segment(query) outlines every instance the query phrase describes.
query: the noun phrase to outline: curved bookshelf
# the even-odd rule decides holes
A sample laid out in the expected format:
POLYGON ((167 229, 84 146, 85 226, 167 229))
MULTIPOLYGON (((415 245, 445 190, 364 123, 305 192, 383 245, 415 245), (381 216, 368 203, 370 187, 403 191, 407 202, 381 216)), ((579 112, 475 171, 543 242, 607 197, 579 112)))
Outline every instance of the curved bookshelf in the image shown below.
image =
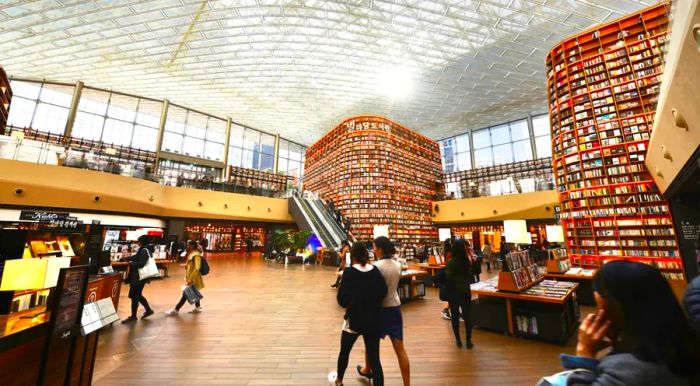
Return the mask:
POLYGON ((555 46, 546 58, 548 97, 552 133, 553 169, 562 207, 561 217, 569 256, 574 264, 584 266, 598 266, 609 260, 622 259, 638 261, 657 266, 669 280, 683 280, 682 266, 669 205, 661 194, 644 163, 658 97, 669 18, 669 3, 661 3, 614 21, 601 25, 565 40, 555 46))

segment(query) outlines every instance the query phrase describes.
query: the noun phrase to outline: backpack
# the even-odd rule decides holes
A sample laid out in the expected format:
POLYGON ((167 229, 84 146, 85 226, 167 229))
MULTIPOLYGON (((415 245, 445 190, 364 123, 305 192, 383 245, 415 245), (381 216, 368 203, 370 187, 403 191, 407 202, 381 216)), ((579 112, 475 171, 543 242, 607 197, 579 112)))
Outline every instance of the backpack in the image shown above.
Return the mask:
POLYGON ((204 256, 200 254, 201 261, 200 270, 199 270, 201 275, 203 276, 207 275, 210 271, 210 268, 208 263, 204 256))

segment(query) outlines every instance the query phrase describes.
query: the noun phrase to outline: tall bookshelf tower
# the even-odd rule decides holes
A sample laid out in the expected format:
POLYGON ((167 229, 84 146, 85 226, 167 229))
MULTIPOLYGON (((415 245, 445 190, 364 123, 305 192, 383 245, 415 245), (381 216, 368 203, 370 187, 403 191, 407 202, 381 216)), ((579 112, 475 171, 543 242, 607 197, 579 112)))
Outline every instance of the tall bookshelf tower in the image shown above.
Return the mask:
POLYGON ((9 115, 9 110, 12 97, 12 92, 9 79, 3 67, 0 65, 0 134, 5 134, 7 122, 9 115))
POLYGON ((594 28, 567 39, 555 46, 546 58, 549 107, 552 132, 553 167, 562 206, 561 220, 565 230, 566 245, 573 264, 585 266, 598 266, 608 260, 625 259, 655 265, 671 280, 683 280, 682 265, 668 204, 660 193, 644 163, 657 102, 663 65, 663 51, 668 27, 669 3, 662 3, 594 28))
POLYGON ((371 240, 375 225, 389 225, 389 236, 394 240, 409 244, 437 240, 437 231, 432 227, 431 202, 436 193, 436 184, 442 174, 438 143, 385 118, 377 116, 360 116, 346 119, 308 149, 305 158, 304 189, 319 193, 328 199, 332 199, 339 210, 352 221, 351 232, 359 240, 371 240))

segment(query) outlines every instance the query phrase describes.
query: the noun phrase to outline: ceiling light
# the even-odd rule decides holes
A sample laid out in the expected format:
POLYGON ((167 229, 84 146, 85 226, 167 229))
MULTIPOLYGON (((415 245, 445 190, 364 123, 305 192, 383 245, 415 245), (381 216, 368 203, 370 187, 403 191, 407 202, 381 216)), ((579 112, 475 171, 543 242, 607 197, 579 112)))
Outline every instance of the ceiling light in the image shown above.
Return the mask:
POLYGON ((413 89, 414 78, 412 72, 405 66, 389 68, 381 72, 378 77, 380 91, 385 95, 393 99, 404 99, 410 96, 413 89))

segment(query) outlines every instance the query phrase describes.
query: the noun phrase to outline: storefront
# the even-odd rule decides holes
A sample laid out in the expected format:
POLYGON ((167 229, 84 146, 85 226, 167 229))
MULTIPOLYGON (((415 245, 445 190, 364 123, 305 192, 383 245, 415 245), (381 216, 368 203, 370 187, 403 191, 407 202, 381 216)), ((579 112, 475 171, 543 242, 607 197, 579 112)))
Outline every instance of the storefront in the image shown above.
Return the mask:
POLYGON ((246 223, 224 222, 220 223, 202 222, 189 222, 185 224, 184 237, 185 240, 195 240, 199 241, 206 240, 206 251, 217 253, 245 253, 250 245, 250 252, 261 252, 270 235, 273 225, 260 223, 246 223))

